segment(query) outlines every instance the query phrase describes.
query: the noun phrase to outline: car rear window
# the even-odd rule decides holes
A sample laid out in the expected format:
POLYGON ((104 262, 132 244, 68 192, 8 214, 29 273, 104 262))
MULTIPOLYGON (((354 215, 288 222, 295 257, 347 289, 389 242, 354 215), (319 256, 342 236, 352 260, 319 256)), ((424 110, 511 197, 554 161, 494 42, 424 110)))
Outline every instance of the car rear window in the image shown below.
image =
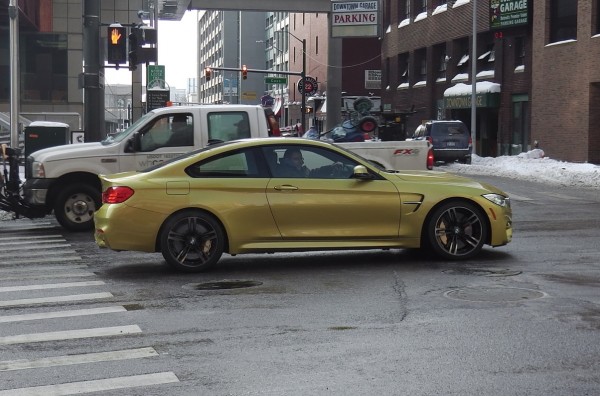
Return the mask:
POLYGON ((461 123, 441 124, 435 124, 432 129, 432 137, 441 137, 452 136, 457 137, 470 135, 465 125, 461 123))

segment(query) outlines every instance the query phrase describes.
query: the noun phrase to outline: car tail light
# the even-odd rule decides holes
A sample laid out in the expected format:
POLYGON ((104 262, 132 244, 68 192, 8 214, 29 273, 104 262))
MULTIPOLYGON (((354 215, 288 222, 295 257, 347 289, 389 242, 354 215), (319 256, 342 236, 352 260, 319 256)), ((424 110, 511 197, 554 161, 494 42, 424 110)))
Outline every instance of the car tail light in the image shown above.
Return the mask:
POLYGON ((468 145, 470 147, 472 147, 472 140, 471 136, 469 136, 468 145))
POLYGON ((123 186, 119 186, 115 187, 110 187, 105 190, 102 194, 102 204, 113 204, 122 203, 129 199, 134 193, 134 190, 129 187, 123 186))
POLYGON ((427 164, 427 169, 432 170, 434 165, 434 155, 433 150, 431 147, 428 152, 426 166, 427 164))
POLYGON ((426 139, 429 143, 433 145, 433 138, 431 136, 427 136, 426 139))

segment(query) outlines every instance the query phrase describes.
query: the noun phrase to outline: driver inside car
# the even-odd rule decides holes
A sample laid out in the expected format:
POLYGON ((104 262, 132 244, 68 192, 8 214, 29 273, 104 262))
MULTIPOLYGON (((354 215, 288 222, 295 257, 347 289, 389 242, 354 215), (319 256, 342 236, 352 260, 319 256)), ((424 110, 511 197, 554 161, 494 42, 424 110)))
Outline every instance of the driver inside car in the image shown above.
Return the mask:
POLYGON ((279 177, 303 178, 308 177, 317 177, 328 178, 335 177, 336 173, 344 169, 343 163, 337 162, 330 165, 327 165, 311 170, 304 165, 304 159, 300 150, 296 148, 290 148, 285 151, 283 157, 280 161, 280 165, 277 172, 279 177))

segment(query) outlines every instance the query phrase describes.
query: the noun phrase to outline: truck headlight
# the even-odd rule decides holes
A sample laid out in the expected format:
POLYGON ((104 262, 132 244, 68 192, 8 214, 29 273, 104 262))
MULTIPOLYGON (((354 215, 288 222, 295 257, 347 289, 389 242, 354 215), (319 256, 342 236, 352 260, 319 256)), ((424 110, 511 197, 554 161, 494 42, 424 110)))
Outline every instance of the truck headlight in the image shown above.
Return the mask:
POLYGON ((510 209, 510 200, 509 198, 499 194, 491 193, 490 194, 486 194, 482 195, 483 197, 499 206, 504 207, 509 207, 510 209))
POLYGON ((32 172, 31 177, 34 178, 45 178, 45 171, 43 163, 35 161, 34 161, 31 168, 32 172))

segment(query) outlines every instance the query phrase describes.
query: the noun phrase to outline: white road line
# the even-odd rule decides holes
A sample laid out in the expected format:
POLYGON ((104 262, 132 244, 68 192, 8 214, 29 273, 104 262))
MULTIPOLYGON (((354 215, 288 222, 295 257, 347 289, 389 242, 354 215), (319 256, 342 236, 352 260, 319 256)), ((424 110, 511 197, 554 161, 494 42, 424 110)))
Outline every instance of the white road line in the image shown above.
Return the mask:
POLYGON ((16 240, 18 241, 29 240, 33 241, 41 239, 56 239, 60 238, 60 240, 65 241, 64 236, 63 236, 59 234, 55 235, 50 235, 28 236, 26 235, 20 236, 0 237, 0 241, 7 241, 16 240))
POLYGON ((18 251, 11 253, 11 258, 20 257, 26 258, 39 257, 45 257, 49 255, 63 255, 69 253, 75 254, 76 252, 75 250, 71 249, 43 250, 29 251, 26 249, 21 250, 23 251, 18 251))
POLYGON ((104 379, 43 386, 16 389, 0 391, 0 396, 38 396, 42 395, 47 396, 61 396, 104 391, 137 387, 156 385, 179 382, 179 378, 172 372, 157 373, 104 379))
POLYGON ((14 315, 4 316, 0 316, 0 323, 18 322, 23 321, 46 319, 60 318, 95 315, 110 313, 126 312, 127 310, 122 306, 112 306, 110 307, 106 307, 82 309, 61 311, 14 315))
POLYGON ((38 279, 66 278, 89 277, 97 275, 91 272, 87 272, 75 273, 73 272, 71 273, 47 274, 37 273, 13 275, 14 276, 1 276, 0 281, 13 280, 38 279))
POLYGON ((4 371, 8 371, 49 367, 101 362, 125 360, 152 357, 158 356, 158 352, 151 347, 114 351, 74 355, 70 355, 33 359, 30 360, 24 359, 9 361, 0 361, 0 372, 4 371))
POLYGON ((143 331, 136 325, 128 325, 126 326, 121 326, 102 328, 96 328, 75 330, 71 330, 41 333, 23 334, 11 336, 0 337, 0 345, 8 345, 29 343, 50 341, 69 340, 86 338, 103 337, 141 333, 143 331))
POLYGON ((62 238, 56 238, 58 239, 44 240, 37 240, 33 241, 29 240, 25 241, 18 240, 10 241, 3 241, 3 245, 8 246, 22 245, 43 244, 48 244, 67 243, 66 239, 62 238))
POLYGON ((59 271, 88 268, 87 264, 77 264, 73 265, 69 264, 70 265, 57 265, 51 266, 41 265, 43 266, 31 265, 26 267, 8 268, 0 268, 0 274, 5 273, 39 273, 39 271, 46 271, 50 272, 55 271, 59 271))
POLYGON ((41 304, 61 302, 67 302, 89 300, 109 298, 115 297, 111 293, 107 292, 103 292, 101 293, 95 293, 72 295, 49 297, 35 298, 14 300, 10 300, 0 301, 0 307, 7 307, 25 305, 41 304))
MULTIPOLYGON (((67 247, 72 247, 72 245, 67 243, 55 243, 57 244, 50 245, 46 245, 42 246, 32 245, 27 247, 28 250, 37 250, 54 248, 67 247)), ((18 247, 2 247, 4 252, 8 251, 12 251, 21 250, 24 248, 20 246, 18 247)))
POLYGON ((26 291, 31 290, 42 290, 53 289, 66 288, 77 287, 96 286, 106 284, 102 281, 86 281, 82 282, 72 282, 66 283, 46 284, 30 285, 12 286, 0 287, 0 293, 3 292, 26 291))
POLYGON ((4 260, 0 261, 0 265, 20 264, 35 263, 42 263, 46 262, 48 263, 55 262, 74 261, 81 260, 81 256, 74 256, 72 257, 49 257, 45 258, 39 257, 41 258, 18 259, 12 260, 4 260))
POLYGON ((57 227, 54 225, 33 225, 15 226, 17 225, 5 226, 3 223, 3 227, 2 231, 8 231, 12 232, 19 231, 27 231, 36 230, 49 229, 53 229, 57 227))
POLYGON ((507 191, 507 193, 511 200, 520 201, 534 201, 534 199, 522 196, 517 195, 512 193, 508 193, 507 191))

